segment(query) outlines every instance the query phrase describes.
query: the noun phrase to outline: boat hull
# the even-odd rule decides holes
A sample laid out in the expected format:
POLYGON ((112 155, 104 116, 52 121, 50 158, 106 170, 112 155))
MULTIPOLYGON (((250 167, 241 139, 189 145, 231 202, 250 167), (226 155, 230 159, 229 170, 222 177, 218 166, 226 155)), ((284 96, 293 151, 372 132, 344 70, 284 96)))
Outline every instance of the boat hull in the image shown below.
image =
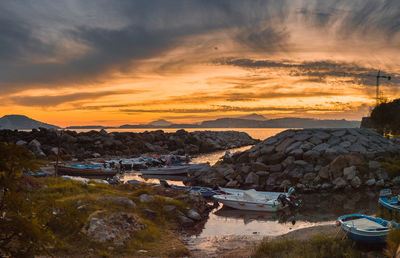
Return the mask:
POLYGON ((374 218, 366 215, 360 214, 349 214, 351 215, 346 215, 339 217, 338 221, 344 233, 351 239, 358 242, 367 243, 375 243, 382 244, 386 243, 386 238, 391 229, 389 227, 391 222, 386 221, 379 218, 374 218), (365 225, 364 228, 359 226, 355 221, 362 220, 368 221, 373 224, 370 225, 365 225), (374 222, 376 226, 374 226, 374 222))
POLYGON ((109 178, 114 176, 118 173, 117 172, 116 170, 112 170, 108 171, 92 169, 86 169, 76 168, 64 166, 58 166, 58 174, 60 175, 64 175, 80 177, 91 178, 109 178))
POLYGON ((153 175, 174 175, 183 174, 187 174, 189 170, 187 166, 182 166, 184 167, 170 168, 153 168, 145 170, 140 170, 140 173, 143 175, 148 175, 146 174, 153 175))
POLYGON ((388 209, 396 211, 400 211, 400 204, 398 202, 398 198, 396 197, 380 197, 378 201, 379 203, 379 204, 388 209))
POLYGON ((265 202, 258 202, 242 200, 238 199, 239 200, 234 200, 230 198, 229 199, 229 195, 214 195, 213 197, 219 202, 226 206, 236 209, 242 210, 257 211, 275 212, 284 208, 281 204, 277 203, 277 201, 265 202))
POLYGON ((365 235, 365 234, 354 231, 348 230, 342 227, 343 231, 349 236, 349 238, 355 241, 365 243, 378 243, 382 244, 386 243, 387 232, 386 234, 374 235, 365 235))
POLYGON ((143 170, 138 171, 144 175, 150 174, 148 175, 172 175, 187 174, 188 172, 195 171, 202 169, 210 165, 207 163, 201 163, 199 164, 188 164, 179 166, 175 166, 156 168, 151 168, 143 170))
MULTIPOLYGON (((227 188, 219 187, 219 190, 228 194, 237 195, 239 196, 244 194, 243 193, 247 190, 235 189, 231 188, 227 188)), ((272 199, 276 199, 282 194, 287 195, 283 192, 269 192, 257 191, 258 194, 263 196, 266 198, 272 199)))

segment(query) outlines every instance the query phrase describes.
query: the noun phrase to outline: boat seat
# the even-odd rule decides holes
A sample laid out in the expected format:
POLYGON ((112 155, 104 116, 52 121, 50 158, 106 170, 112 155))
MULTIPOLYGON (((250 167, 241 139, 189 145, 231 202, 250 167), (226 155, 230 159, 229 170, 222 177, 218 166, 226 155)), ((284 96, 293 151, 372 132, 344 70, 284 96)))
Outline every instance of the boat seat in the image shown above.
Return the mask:
POLYGON ((351 227, 355 227, 358 229, 371 231, 378 230, 383 230, 388 229, 388 228, 378 223, 373 221, 366 218, 358 218, 360 219, 348 220, 350 221, 345 221, 345 224, 351 227))

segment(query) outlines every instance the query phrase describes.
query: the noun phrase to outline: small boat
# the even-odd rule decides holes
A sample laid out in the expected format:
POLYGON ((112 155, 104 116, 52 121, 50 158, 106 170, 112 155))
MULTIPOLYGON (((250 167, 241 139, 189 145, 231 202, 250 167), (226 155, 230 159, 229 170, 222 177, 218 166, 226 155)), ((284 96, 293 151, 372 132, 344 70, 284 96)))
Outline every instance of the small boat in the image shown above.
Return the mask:
POLYGON ((344 215, 338 218, 337 224, 341 227, 344 232, 349 236, 349 238, 355 241, 367 243, 386 243, 386 237, 390 231, 394 227, 398 227, 398 224, 394 222, 391 222, 378 218, 371 217, 363 214, 350 214, 348 215, 344 215))
POLYGON ((159 175, 169 175, 186 174, 191 171, 194 171, 202 169, 210 165, 207 163, 202 163, 198 164, 188 164, 172 166, 162 167, 158 167, 150 168, 143 170, 138 171, 144 175, 148 174, 159 175))
POLYGON ((283 209, 288 206, 283 200, 284 197, 286 200, 286 195, 282 195, 277 198, 269 198, 269 197, 259 193, 253 189, 244 191, 242 194, 236 194, 214 195, 213 198, 219 202, 229 207, 242 210, 260 211, 264 211, 273 212, 283 209))
MULTIPOLYGON (((242 194, 248 190, 228 188, 219 187, 219 190, 223 193, 234 195, 244 195, 242 194)), ((260 195, 266 196, 264 197, 271 199, 275 199, 279 197, 281 194, 285 195, 288 193, 280 192, 270 192, 258 191, 256 192, 260 195)), ((291 191, 295 190, 292 188, 293 190, 289 190, 291 191)))
POLYGON ((194 191, 199 193, 204 197, 210 197, 219 194, 219 192, 214 190, 213 189, 208 187, 194 186, 184 186, 172 185, 168 184, 165 180, 160 180, 160 184, 164 186, 164 187, 181 190, 190 191, 194 191))
POLYGON ((58 165, 58 174, 61 175, 75 176, 79 177, 92 178, 111 178, 115 176, 118 172, 117 170, 105 169, 101 169, 101 166, 93 165, 88 165, 77 164, 73 165, 67 166, 62 166, 58 165))
POLYGON ((391 190, 389 189, 384 189, 380 191, 380 196, 378 202, 379 204, 388 209, 396 211, 400 211, 400 207, 399 196, 393 196, 391 190))

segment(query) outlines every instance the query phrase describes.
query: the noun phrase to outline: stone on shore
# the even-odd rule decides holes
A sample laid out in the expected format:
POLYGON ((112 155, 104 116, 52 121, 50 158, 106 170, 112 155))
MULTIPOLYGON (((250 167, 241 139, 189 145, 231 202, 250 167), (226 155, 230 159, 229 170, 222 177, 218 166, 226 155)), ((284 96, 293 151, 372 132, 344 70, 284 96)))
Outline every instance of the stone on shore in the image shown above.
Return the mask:
MULTIPOLYGON (((213 186, 218 182, 218 176, 214 176, 216 170, 230 168, 230 175, 237 175, 228 177, 225 186, 229 187, 246 187, 250 185, 259 189, 282 189, 288 186, 288 182, 294 185, 304 185, 303 189, 324 190, 336 189, 377 185, 381 187, 393 182, 390 176, 381 165, 381 161, 388 157, 400 155, 400 146, 390 140, 383 137, 370 129, 348 128, 346 129, 317 129, 287 130, 282 132, 259 143, 248 150, 232 157, 232 161, 228 163, 221 161, 200 176, 191 178, 194 184, 205 184, 213 186), (369 174, 365 173, 367 169, 369 174)), ((393 183, 400 184, 400 179, 395 179, 393 183)))

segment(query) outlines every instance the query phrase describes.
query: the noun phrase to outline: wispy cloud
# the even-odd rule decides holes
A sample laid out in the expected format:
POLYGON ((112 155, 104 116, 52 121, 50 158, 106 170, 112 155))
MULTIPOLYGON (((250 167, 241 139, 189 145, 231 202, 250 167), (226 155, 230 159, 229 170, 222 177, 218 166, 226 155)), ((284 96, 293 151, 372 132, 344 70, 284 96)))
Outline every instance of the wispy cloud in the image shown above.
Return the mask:
POLYGON ((115 91, 107 91, 89 92, 69 93, 71 94, 53 95, 31 96, 17 96, 10 99, 14 104, 25 106, 35 106, 44 107, 57 106, 64 103, 69 103, 79 101, 83 101, 94 100, 100 98, 116 95, 137 94, 141 93, 144 91, 128 90, 117 90, 115 91))

